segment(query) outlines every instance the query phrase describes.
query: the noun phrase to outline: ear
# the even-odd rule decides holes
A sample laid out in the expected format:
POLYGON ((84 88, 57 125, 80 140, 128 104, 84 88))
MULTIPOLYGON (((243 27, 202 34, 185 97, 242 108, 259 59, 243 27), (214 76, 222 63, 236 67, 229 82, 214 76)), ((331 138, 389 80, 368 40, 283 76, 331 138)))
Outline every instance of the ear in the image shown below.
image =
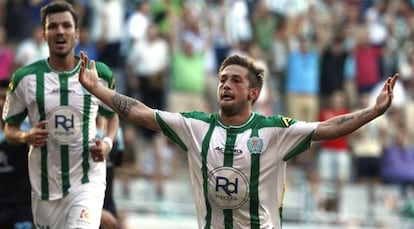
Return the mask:
POLYGON ((248 99, 254 101, 252 100, 257 100, 260 94, 260 88, 256 87, 255 88, 251 88, 249 91, 249 94, 248 99))

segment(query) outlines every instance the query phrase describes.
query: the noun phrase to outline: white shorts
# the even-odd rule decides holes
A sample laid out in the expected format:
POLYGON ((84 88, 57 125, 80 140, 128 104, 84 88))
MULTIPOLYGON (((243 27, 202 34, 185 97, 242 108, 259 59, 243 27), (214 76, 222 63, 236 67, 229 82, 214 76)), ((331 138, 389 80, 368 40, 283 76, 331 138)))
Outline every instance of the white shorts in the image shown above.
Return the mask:
POLYGON ((68 195, 60 199, 48 201, 38 199, 32 197, 32 206, 33 218, 36 228, 83 229, 99 229, 102 211, 105 192, 105 184, 86 183, 70 190, 68 195))
POLYGON ((351 158, 349 152, 345 150, 322 149, 319 153, 318 163, 319 171, 320 178, 326 181, 345 181, 343 182, 349 181, 351 172, 351 158))

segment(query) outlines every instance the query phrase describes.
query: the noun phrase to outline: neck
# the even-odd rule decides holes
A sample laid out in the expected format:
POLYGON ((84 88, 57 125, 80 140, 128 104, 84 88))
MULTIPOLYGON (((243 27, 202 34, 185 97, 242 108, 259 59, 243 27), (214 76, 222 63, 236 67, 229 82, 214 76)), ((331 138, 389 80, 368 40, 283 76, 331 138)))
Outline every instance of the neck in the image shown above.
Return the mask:
POLYGON ((249 112, 234 114, 232 115, 223 113, 220 109, 219 114, 219 118, 222 123, 229 126, 238 126, 243 124, 247 122, 249 119, 252 113, 251 109, 249 112))
POLYGON ((51 55, 48 59, 49 65, 54 69, 58 71, 69 71, 73 69, 76 65, 78 61, 78 58, 76 57, 72 54, 73 55, 68 55, 65 57, 60 57, 51 55))

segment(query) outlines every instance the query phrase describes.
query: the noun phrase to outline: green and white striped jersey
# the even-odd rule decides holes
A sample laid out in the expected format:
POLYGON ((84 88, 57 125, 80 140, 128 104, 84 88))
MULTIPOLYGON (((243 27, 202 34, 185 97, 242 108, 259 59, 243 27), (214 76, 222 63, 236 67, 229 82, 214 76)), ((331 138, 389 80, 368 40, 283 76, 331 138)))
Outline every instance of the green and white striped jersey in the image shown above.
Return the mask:
MULTIPOLYGON (((81 64, 80 60, 72 71, 59 72, 51 68, 45 59, 24 67, 15 72, 10 83, 3 112, 3 120, 13 125, 20 125, 27 115, 32 126, 42 120, 48 120, 47 128, 49 132, 49 137, 46 145, 39 148, 30 147, 29 156, 29 174, 34 196, 46 200, 53 200, 61 198, 69 192, 70 188, 90 181, 105 182, 106 170, 105 163, 94 163, 91 159, 89 151, 89 144, 96 135, 96 118, 98 113, 108 117, 113 116, 115 113, 94 96, 89 93, 79 82, 78 73, 81 64)), ((102 84, 114 89, 114 80, 111 70, 104 64, 97 61, 96 67, 102 84)))
POLYGON ((156 120, 165 135, 171 139, 188 153, 190 174, 196 201, 198 224, 199 228, 209 229, 226 228, 281 228, 281 211, 284 193, 286 161, 310 147, 311 140, 318 123, 314 122, 310 123, 301 122, 282 116, 265 117, 254 112, 245 124, 238 126, 227 126, 220 122, 217 114, 207 114, 202 112, 174 113, 162 111, 156 111, 156 120))

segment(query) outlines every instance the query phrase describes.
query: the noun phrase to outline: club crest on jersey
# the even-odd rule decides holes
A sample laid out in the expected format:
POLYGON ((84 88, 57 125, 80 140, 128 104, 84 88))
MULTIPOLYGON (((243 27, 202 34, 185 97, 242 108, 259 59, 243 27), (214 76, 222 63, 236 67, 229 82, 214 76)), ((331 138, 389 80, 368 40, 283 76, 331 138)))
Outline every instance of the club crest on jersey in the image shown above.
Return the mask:
POLYGON ((263 140, 261 138, 257 137, 252 137, 248 139, 247 143, 247 147, 250 153, 254 154, 258 154, 262 153, 263 147, 263 140))
POLYGON ((218 207, 222 209, 237 209, 243 206, 248 199, 249 189, 249 183, 246 175, 236 168, 223 166, 215 169, 210 172, 208 178, 208 191, 210 200, 218 207))
POLYGON ((68 106, 61 106, 55 108, 48 113, 47 118, 48 124, 47 126, 49 133, 55 141, 56 140, 59 144, 66 144, 73 141, 77 140, 81 135, 82 124, 81 120, 82 116, 79 111, 72 107, 68 106))

